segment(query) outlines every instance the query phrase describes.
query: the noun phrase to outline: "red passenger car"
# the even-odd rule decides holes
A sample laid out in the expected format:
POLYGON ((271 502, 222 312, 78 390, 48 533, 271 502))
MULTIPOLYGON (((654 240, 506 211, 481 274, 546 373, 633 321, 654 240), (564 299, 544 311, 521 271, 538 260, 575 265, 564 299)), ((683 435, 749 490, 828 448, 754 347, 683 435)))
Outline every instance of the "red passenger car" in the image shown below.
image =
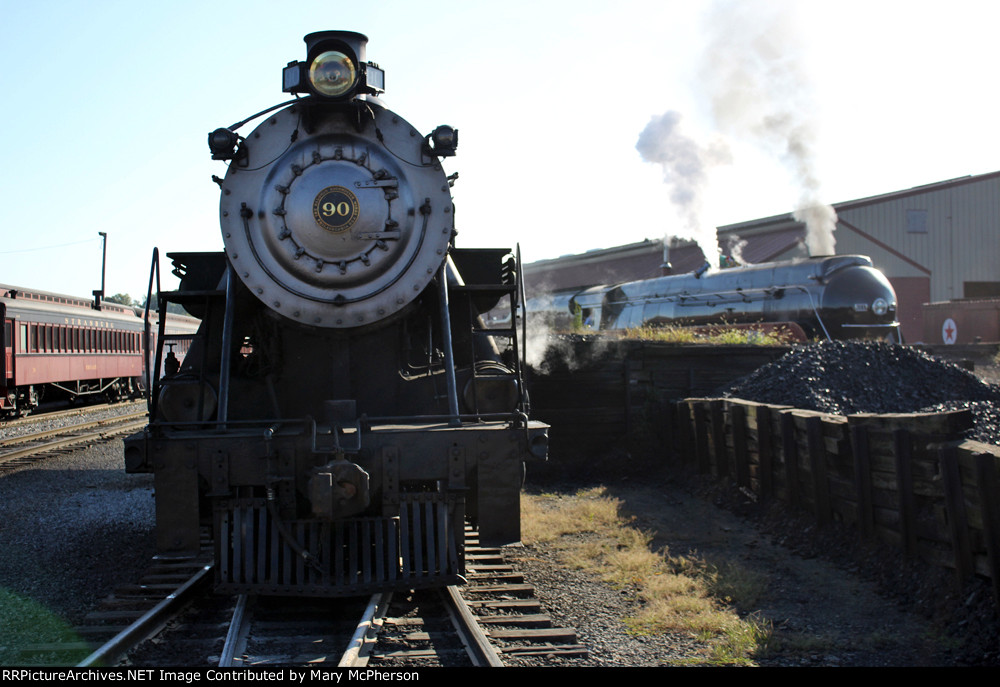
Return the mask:
MULTIPOLYGON (((35 408, 42 400, 77 399, 99 397, 114 400, 138 394, 144 377, 143 352, 143 319, 130 307, 105 301, 97 311, 90 299, 0 285, 0 319, 3 323, 3 353, 0 359, 0 415, 7 416, 23 414, 35 408)), ((198 322, 190 318, 178 318, 191 321, 183 324, 193 332, 198 322)))

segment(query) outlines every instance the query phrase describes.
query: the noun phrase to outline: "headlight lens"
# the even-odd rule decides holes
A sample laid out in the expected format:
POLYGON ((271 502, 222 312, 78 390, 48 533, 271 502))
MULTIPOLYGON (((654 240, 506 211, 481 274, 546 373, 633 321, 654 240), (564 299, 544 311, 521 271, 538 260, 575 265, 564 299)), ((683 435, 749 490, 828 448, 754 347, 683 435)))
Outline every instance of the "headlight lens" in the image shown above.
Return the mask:
POLYGON ((310 65, 309 72, 309 81, 318 94, 329 97, 340 97, 350 92, 357 80, 357 71, 355 65, 347 55, 338 51, 327 51, 317 56, 310 65))
POLYGON ((876 315, 880 316, 885 315, 888 310, 888 304, 886 300, 882 298, 878 298, 873 301, 872 310, 876 315))

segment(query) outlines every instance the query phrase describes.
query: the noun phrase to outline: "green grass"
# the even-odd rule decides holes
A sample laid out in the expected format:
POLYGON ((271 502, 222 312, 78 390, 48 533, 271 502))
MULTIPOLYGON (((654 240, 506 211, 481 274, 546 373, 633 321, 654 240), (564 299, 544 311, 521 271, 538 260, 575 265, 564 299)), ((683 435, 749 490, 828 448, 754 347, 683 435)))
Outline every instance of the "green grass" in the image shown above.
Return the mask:
MULTIPOLYGON (((71 627, 60 618, 29 598, 20 596, 5 588, 0 588, 0 665, 20 665, 29 664, 33 661, 20 655, 18 649, 27 645, 57 643, 79 641, 71 627)), ((85 658, 89 652, 80 650, 79 660, 85 658)))

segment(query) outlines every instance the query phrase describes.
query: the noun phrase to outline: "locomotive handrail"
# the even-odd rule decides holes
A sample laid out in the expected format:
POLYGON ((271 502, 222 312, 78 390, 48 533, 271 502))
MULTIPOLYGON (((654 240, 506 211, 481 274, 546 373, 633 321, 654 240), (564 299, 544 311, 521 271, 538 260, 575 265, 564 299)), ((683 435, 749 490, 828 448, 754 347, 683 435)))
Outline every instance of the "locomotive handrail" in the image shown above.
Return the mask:
POLYGON ((453 345, 448 297, 448 281, 447 274, 449 261, 445 259, 441 264, 438 275, 440 307, 441 311, 442 343, 445 359, 445 373, 447 388, 450 417, 449 424, 454 425, 460 424, 457 385, 455 374, 453 345))
POLYGON ((890 323, 855 324, 846 323, 839 326, 846 328, 897 328, 901 326, 900 322, 897 321, 890 323))
MULTIPOLYGON (((526 333, 527 315, 527 302, 523 277, 520 247, 519 241, 516 245, 516 280, 520 297, 518 305, 521 312, 522 327, 521 336, 521 340, 522 354, 517 362, 517 367, 516 371, 519 384, 522 380, 522 376, 521 364, 527 364, 527 337, 526 333)), ((523 410, 525 404, 525 396, 522 392, 520 404, 523 410)), ((516 327, 516 323, 512 323, 516 327)))
MULTIPOLYGON (((804 288, 796 285, 777 285, 764 288, 756 288, 747 290, 737 289, 730 291, 717 291, 707 294, 686 292, 674 294, 646 296, 640 298, 646 303, 678 301, 680 305, 690 305, 685 301, 692 301, 691 306, 706 301, 721 301, 725 299, 730 299, 734 301, 747 302, 755 297, 762 300, 771 295, 776 291, 790 288, 797 289, 804 288)), ((608 300, 607 305, 625 305, 640 299, 634 298, 621 300, 608 300)))
MULTIPOLYGON (((363 427, 375 424, 418 425, 433 423, 446 423, 455 418, 464 422, 509 422, 519 426, 526 416, 518 411, 501 413, 461 413, 456 416, 449 414, 394 416, 363 416, 358 419, 363 427)), ((306 427, 315 420, 308 418, 290 418, 275 419, 236 420, 231 419, 226 422, 198 420, 186 421, 152 420, 149 424, 150 429, 170 428, 185 429, 201 429, 208 433, 214 430, 252 429, 266 426, 273 427, 276 423, 306 427)))
POLYGON ((312 96, 308 96, 301 98, 297 98, 274 105, 231 125, 228 129, 234 132, 245 124, 263 115, 286 106, 307 101, 312 100, 312 96))
POLYGON ((225 276, 225 309, 223 317, 222 338, 217 417, 221 429, 225 429, 228 413, 231 351, 235 305, 235 274, 231 263, 227 261, 225 276))
MULTIPOLYGON (((147 291, 147 296, 144 309, 144 358, 145 381, 147 400, 147 410, 151 418, 154 416, 152 385, 153 381, 150 377, 150 355, 151 351, 149 310, 152 294, 154 275, 156 280, 156 294, 160 294, 160 278, 158 252, 158 247, 153 247, 151 268, 147 291)), ((159 366, 158 359, 155 364, 154 379, 158 379, 159 366)))
POLYGON ((802 286, 792 287, 790 288, 795 288, 806 294, 809 299, 810 305, 812 308, 818 322, 823 331, 826 336, 827 340, 832 342, 832 338, 827 330, 814 301, 811 293, 802 286))

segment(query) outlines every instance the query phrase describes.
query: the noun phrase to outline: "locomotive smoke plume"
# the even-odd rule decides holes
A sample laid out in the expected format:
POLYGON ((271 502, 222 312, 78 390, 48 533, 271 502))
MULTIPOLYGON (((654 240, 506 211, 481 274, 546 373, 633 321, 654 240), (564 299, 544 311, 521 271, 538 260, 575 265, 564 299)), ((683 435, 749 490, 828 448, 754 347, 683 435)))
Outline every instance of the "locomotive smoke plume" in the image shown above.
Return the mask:
POLYGON ((640 135, 636 147, 644 161, 659 164, 662 168, 665 182, 670 189, 669 198, 684 222, 684 233, 698 244, 706 260, 713 266, 718 263, 719 250, 715 227, 705 222, 702 217, 704 194, 708 181, 708 172, 712 167, 732 162, 728 146, 721 140, 703 146, 680 130, 681 114, 675 111, 669 111, 661 115, 653 117, 640 135))
POLYGON ((720 129, 731 139, 752 141, 765 150, 777 154, 787 168, 800 193, 795 218, 807 226, 807 246, 811 255, 834 254, 836 214, 832 207, 820 202, 820 183, 816 172, 814 155, 815 135, 812 119, 815 111, 810 83, 801 66, 803 49, 794 26, 792 3, 719 0, 705 16, 709 39, 698 81, 709 89, 711 110, 720 129))

